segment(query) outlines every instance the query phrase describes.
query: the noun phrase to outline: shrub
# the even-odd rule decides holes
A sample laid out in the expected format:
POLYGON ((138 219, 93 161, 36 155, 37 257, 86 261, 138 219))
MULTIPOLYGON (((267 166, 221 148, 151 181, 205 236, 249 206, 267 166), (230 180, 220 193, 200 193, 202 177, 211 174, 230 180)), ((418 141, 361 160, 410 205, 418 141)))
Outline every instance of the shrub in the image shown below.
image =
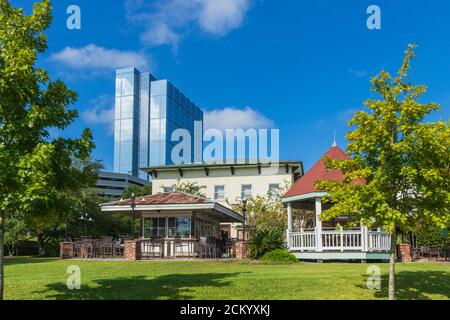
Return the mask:
POLYGON ((277 229, 273 228, 268 228, 266 229, 256 229, 252 235, 249 243, 250 257, 257 259, 261 258, 264 254, 277 249, 283 249, 285 248, 283 235, 282 232, 277 229))
POLYGON ((265 254, 261 259, 262 260, 269 263, 280 264, 285 264, 296 263, 299 261, 298 260, 293 254, 289 252, 285 249, 278 249, 272 251, 265 254))

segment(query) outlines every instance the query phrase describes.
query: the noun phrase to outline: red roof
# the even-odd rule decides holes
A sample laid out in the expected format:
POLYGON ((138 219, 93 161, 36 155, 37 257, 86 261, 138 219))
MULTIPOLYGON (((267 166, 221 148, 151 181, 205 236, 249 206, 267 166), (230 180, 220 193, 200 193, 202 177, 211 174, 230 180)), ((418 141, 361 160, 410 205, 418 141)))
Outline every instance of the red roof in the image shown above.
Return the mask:
POLYGON ((324 180, 331 181, 342 181, 344 177, 342 173, 338 170, 327 170, 324 161, 325 158, 328 158, 332 160, 343 160, 350 159, 348 155, 342 150, 336 146, 332 146, 321 158, 306 174, 296 181, 292 187, 284 196, 285 198, 295 196, 307 194, 316 192, 320 192, 321 190, 316 189, 315 184, 320 181, 324 180))
MULTIPOLYGON (((137 206, 142 205, 160 205, 183 204, 193 204, 206 203, 211 201, 204 198, 199 197, 191 195, 186 193, 176 192, 169 193, 162 193, 154 195, 135 197, 135 203, 137 206)), ((104 205, 113 206, 130 206, 132 202, 130 198, 126 200, 122 200, 106 204, 104 205)))

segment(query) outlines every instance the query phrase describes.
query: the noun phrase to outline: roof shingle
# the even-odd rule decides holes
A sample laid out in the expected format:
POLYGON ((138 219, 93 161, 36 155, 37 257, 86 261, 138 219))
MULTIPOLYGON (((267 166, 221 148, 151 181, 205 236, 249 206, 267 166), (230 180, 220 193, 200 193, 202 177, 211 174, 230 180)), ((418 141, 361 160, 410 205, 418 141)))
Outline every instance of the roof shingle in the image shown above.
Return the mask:
MULTIPOLYGON (((173 192, 169 193, 162 193, 154 195, 150 195, 141 197, 136 197, 135 202, 136 206, 149 205, 160 205, 183 204, 193 204, 206 203, 210 201, 207 199, 180 192, 173 192)), ((132 201, 130 198, 126 200, 122 200, 106 204, 109 206, 130 206, 132 201)))
POLYGON ((328 158, 332 160, 343 160, 350 159, 348 155, 342 150, 338 146, 334 146, 329 149, 311 169, 303 176, 298 180, 295 183, 292 187, 284 196, 284 198, 318 192, 322 191, 316 188, 315 184, 320 181, 324 180, 331 181, 342 181, 344 177, 342 173, 338 170, 327 170, 325 164, 324 159, 328 158))

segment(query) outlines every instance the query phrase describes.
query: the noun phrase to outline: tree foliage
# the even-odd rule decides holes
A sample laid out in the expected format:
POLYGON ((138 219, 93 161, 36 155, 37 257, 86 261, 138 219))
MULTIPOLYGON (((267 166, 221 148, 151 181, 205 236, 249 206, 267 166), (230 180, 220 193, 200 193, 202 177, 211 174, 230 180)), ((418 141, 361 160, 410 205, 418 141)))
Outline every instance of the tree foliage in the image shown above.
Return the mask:
MULTIPOLYGON (((199 185, 198 182, 194 181, 181 181, 181 179, 178 179, 176 183, 173 185, 169 187, 171 187, 177 192, 181 192, 193 195, 199 197, 206 198, 206 195, 201 190, 206 189, 206 186, 199 185)), ((165 186, 162 188, 166 188, 169 186, 165 186)))
POLYGON ((26 240, 30 238, 30 233, 29 229, 20 214, 14 215, 8 215, 5 220, 5 244, 8 249, 9 256, 13 256, 17 254, 17 247, 20 242, 26 240))
MULTIPOLYGON (((420 224, 433 225, 440 228, 448 225, 450 220, 450 130, 445 122, 426 122, 424 118, 439 107, 434 103, 420 103, 420 98, 426 91, 426 85, 413 85, 408 80, 408 73, 411 67, 411 61, 415 54, 414 45, 410 45, 406 51, 404 60, 396 76, 392 77, 386 70, 381 72, 371 80, 373 90, 381 96, 380 100, 372 99, 366 100, 365 105, 370 111, 358 111, 349 123, 352 128, 347 137, 349 142, 347 151, 351 160, 327 160, 328 169, 341 169, 345 177, 343 182, 321 182, 317 185, 319 189, 327 191, 329 195, 324 199, 335 205, 323 212, 322 219, 327 220, 344 215, 350 215, 353 224, 363 223, 368 226, 381 226, 393 235, 399 229, 406 231, 411 230, 420 224), (363 184, 356 179, 365 179, 363 184)), ((395 294, 390 289, 390 299, 395 294)), ((391 266, 391 278, 394 270, 391 266)), ((391 261, 393 266, 393 255, 391 261)))
POLYGON ((88 168, 84 167, 80 170, 74 163, 88 159, 94 146, 91 131, 86 128, 79 139, 52 138, 49 133, 50 129, 63 130, 73 123, 78 114, 71 106, 77 101, 77 94, 71 90, 60 80, 52 81, 45 70, 36 66, 37 58, 48 48, 44 31, 49 28, 52 20, 51 5, 49 0, 34 2, 32 15, 25 15, 23 10, 12 7, 9 0, 1 0, 0 5, 0 300, 3 296, 3 234, 5 222, 5 211, 9 214, 21 213, 26 223, 41 231, 60 221, 71 207, 70 194, 84 185, 92 177, 87 172, 88 168))
POLYGON ((378 224, 393 234, 396 227, 407 230, 420 223, 431 223, 444 228, 450 220, 450 130, 444 122, 424 123, 424 117, 439 107, 433 103, 422 104, 418 102, 419 97, 427 91, 425 85, 413 85, 406 81, 411 59, 415 54, 411 45, 406 52, 405 59, 397 77, 392 78, 385 70, 372 79, 373 89, 382 96, 382 100, 369 100, 364 103, 372 112, 358 111, 349 124, 355 128, 348 135, 348 153, 352 159, 343 161, 337 160, 327 162, 329 168, 340 169, 344 174, 345 178, 343 183, 326 181, 317 185, 328 192, 327 200, 336 204, 322 214, 324 220, 347 214, 351 215, 353 221, 358 224, 362 221, 369 226, 378 224), (355 179, 364 179, 366 183, 355 183, 355 179))
POLYGON ((137 198, 138 197, 150 195, 152 194, 152 186, 150 185, 148 186, 142 186, 144 187, 136 186, 132 186, 124 190, 122 197, 124 199, 131 199, 133 192, 137 198))

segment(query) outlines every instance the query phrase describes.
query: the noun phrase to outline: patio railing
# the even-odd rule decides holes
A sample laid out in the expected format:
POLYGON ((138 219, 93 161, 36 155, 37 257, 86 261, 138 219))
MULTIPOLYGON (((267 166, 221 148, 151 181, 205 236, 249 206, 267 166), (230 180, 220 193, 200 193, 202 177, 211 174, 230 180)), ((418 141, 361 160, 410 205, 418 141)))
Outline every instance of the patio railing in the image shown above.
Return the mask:
POLYGON ((372 252, 389 252, 390 250, 391 239, 389 233, 378 231, 369 231, 364 229, 352 230, 321 230, 317 232, 313 229, 298 231, 287 231, 288 241, 288 246, 290 250, 295 251, 326 252, 324 251, 345 252, 349 251, 372 252), (317 241, 318 238, 322 241, 317 241))

